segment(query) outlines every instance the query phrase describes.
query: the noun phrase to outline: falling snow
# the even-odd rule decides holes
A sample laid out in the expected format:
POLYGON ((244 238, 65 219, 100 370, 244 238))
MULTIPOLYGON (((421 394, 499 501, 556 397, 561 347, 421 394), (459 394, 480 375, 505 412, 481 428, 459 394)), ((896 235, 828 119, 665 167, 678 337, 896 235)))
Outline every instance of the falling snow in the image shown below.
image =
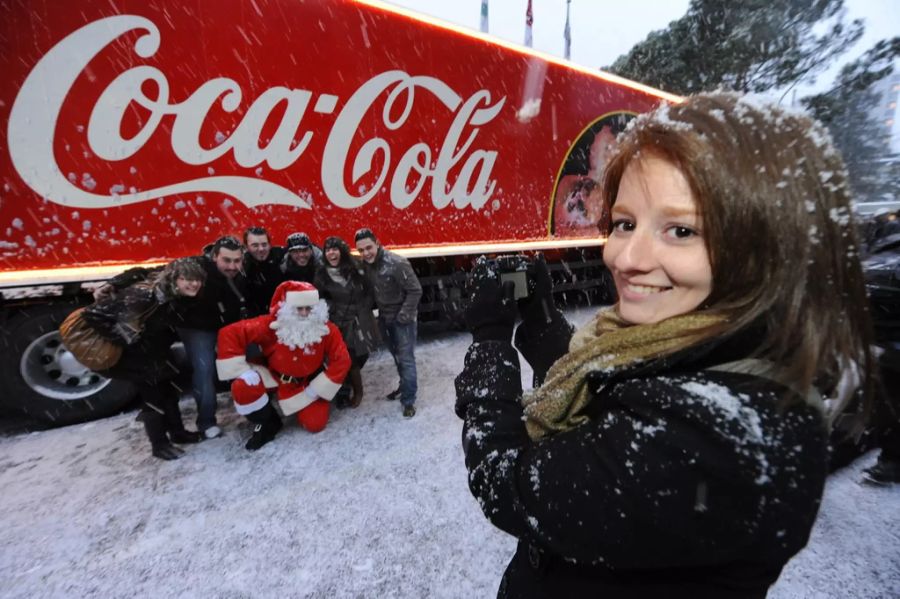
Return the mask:
POLYGON ((536 117, 540 112, 541 102, 541 98, 534 98, 527 100, 517 112, 515 117, 521 122, 527 122, 536 117))
MULTIPOLYGON (((515 550, 515 540, 490 525, 469 493, 460 443, 460 422, 453 413, 453 378, 461 368, 471 336, 458 332, 422 340, 418 352, 420 391, 416 418, 402 419, 398 404, 377 399, 396 387, 396 371, 388 353, 376 352, 363 369, 367 397, 359 409, 334 412, 326 431, 312 436, 289 423, 273 443, 252 454, 242 448, 250 428, 232 409, 227 394, 220 395, 219 417, 225 437, 185 448, 186 456, 171 463, 150 458, 147 442, 134 413, 55 430, 0 436, 0 595, 5 598, 58 597, 381 597, 478 598, 495 596, 503 569, 515 550)), ((896 507, 900 501, 900 487, 876 488, 858 485, 861 469, 875 459, 871 454, 830 478, 809 544, 788 564, 768 599, 843 599, 847 597, 892 597, 900 586, 896 507)), ((187 399, 181 403, 188 423, 197 415, 187 399)), ((584 323, 591 312, 579 309, 568 316, 584 323)), ((531 370, 523 367, 523 381, 530 381, 531 370)))
POLYGON ((81 184, 85 189, 89 190, 93 190, 96 188, 97 184, 93 177, 88 173, 84 173, 81 180, 81 184))

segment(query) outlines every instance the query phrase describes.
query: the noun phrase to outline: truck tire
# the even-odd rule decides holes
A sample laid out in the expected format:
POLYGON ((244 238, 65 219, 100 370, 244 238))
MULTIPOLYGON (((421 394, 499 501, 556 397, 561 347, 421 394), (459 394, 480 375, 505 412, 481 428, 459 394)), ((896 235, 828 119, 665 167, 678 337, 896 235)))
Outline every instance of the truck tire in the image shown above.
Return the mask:
POLYGON ((102 418, 122 411, 134 400, 134 389, 126 382, 104 378, 80 364, 62 343, 58 331, 60 323, 76 306, 71 303, 58 303, 20 308, 11 315, 3 328, 0 358, 0 378, 3 382, 2 398, 5 406, 51 426, 60 426, 102 418))

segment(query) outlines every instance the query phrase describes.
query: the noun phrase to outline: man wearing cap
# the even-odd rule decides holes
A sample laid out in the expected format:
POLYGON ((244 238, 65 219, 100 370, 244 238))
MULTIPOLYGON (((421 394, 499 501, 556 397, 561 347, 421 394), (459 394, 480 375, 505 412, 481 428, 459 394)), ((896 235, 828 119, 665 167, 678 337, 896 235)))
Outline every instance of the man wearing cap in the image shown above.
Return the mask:
POLYGON ((250 315, 246 300, 246 282, 241 270, 243 255, 243 247, 237 237, 225 236, 214 241, 208 253, 197 257, 207 274, 206 283, 194 301, 183 305, 175 305, 177 329, 192 367, 192 391, 198 406, 197 427, 208 440, 220 436, 221 430, 216 423, 216 378, 215 367, 217 334, 220 328, 250 315))
POLYGON ((284 280, 304 281, 313 284, 317 269, 322 262, 322 251, 311 242, 307 234, 302 232, 295 232, 288 236, 285 243, 285 254, 281 266, 284 280))
POLYGON ((257 226, 247 228, 242 236, 246 250, 243 259, 243 267, 247 282, 247 299, 250 310, 253 316, 266 314, 275 289, 285 279, 281 270, 281 265, 286 253, 283 247, 271 246, 269 233, 265 228, 257 226))
POLYGON ((271 301, 269 314, 235 323, 225 327, 219 332, 217 369, 220 380, 233 380, 232 393, 236 410, 254 424, 253 433, 245 446, 249 450, 256 450, 272 440, 282 427, 281 417, 270 402, 266 388, 277 388, 278 405, 284 415, 297 414, 298 423, 307 430, 314 433, 325 429, 329 414, 329 403, 340 388, 351 364, 348 351, 338 328, 327 319, 328 311, 326 303, 320 300, 315 286, 304 282, 286 281, 278 286, 271 301), (259 344, 267 366, 249 364, 244 354, 249 344, 259 344))
POLYGON ((399 388, 388 395, 387 399, 395 399, 399 396, 403 409, 403 416, 409 418, 415 415, 415 405, 417 390, 417 375, 415 359, 415 346, 417 330, 417 309, 422 293, 422 288, 408 260, 399 255, 384 249, 370 229, 364 228, 356 232, 355 239, 357 249, 362 257, 366 275, 371 282, 379 314, 378 321, 382 336, 394 359, 400 379, 399 388))

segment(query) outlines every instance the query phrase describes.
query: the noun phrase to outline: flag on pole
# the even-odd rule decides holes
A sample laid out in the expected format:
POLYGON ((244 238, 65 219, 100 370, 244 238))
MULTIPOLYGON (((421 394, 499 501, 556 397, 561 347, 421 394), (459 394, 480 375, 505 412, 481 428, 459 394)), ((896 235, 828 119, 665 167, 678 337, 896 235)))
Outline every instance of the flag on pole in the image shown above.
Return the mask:
POLYGON ((481 11, 480 32, 488 33, 489 29, 488 18, 488 0, 482 0, 481 7, 481 11))
POLYGON ((569 13, 571 0, 567 0, 567 10, 565 27, 564 32, 564 55, 565 59, 569 60, 571 52, 571 38, 570 17, 569 13))
POLYGON ((532 4, 532 0, 528 0, 526 15, 526 19, 525 38, 524 42, 527 47, 533 47, 532 30, 533 19, 532 4))

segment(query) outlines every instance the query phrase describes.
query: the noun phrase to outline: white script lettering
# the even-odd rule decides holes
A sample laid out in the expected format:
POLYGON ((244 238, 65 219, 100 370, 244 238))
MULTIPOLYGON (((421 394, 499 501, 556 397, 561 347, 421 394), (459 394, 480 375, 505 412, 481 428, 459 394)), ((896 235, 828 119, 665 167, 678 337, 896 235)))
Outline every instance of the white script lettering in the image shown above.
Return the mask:
MULTIPOLYGON (((492 196, 496 183, 490 179, 498 151, 473 148, 481 127, 495 118, 505 103, 505 97, 492 104, 489 91, 480 90, 465 101, 440 79, 393 70, 376 75, 359 87, 340 111, 326 139, 321 168, 321 185, 328 199, 341 208, 355 208, 373 199, 390 176, 389 196, 394 206, 404 209, 418 197, 430 177, 433 206, 441 209, 447 206, 480 208, 492 196), (432 162, 434 147, 416 140, 393 165, 388 141, 376 135, 364 142, 352 160, 351 184, 371 173, 374 180, 356 196, 345 185, 351 143, 377 99, 387 93, 380 121, 387 131, 397 131, 412 117, 417 89, 434 95, 454 117, 432 162), (375 158, 380 158, 380 171, 372 174, 375 158)), ((177 158, 188 165, 206 165, 232 152, 236 163, 247 169, 264 163, 272 170, 283 170, 295 163, 308 148, 314 133, 307 130, 295 141, 314 92, 277 86, 265 90, 254 100, 229 137, 217 136, 217 146, 208 149, 200 144, 200 135, 210 111, 218 108, 230 114, 240 107, 243 95, 240 85, 228 77, 218 77, 202 83, 182 102, 171 100, 168 77, 155 66, 136 66, 118 75, 101 94, 91 112, 86 133, 89 146, 98 157, 109 162, 125 160, 139 151, 153 135, 164 117, 172 115, 171 148, 177 158), (133 103, 150 113, 140 130, 129 138, 122 137, 122 123, 133 103), (283 114, 274 134, 265 146, 260 146, 261 131, 274 110, 284 105, 283 114), (143 89, 156 89, 155 98, 148 98, 143 89)), ((8 141, 13 165, 26 184, 47 200, 79 208, 101 208, 145 201, 171 195, 203 191, 231 195, 249 207, 265 204, 282 204, 310 208, 308 203, 295 193, 275 183, 257 177, 207 176, 122 195, 101 195, 78 187, 63 175, 54 157, 54 137, 61 108, 79 76, 103 49, 123 34, 137 29, 145 32, 133 45, 136 55, 149 59, 160 47, 160 32, 153 22, 141 16, 119 15, 90 23, 61 40, 31 69, 9 113, 8 141)), ((314 110, 330 112, 338 98, 322 93, 314 110)))

